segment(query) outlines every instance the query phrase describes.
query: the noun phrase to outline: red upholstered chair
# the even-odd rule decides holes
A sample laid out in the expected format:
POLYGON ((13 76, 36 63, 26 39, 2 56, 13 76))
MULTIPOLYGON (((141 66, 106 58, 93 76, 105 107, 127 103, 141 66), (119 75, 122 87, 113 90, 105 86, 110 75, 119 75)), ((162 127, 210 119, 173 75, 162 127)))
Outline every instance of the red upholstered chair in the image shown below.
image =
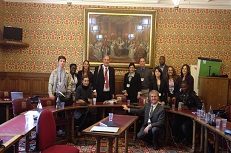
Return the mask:
POLYGON ((40 153, 65 153, 63 152, 70 153, 79 153, 79 151, 76 147, 72 146, 64 145, 55 145, 56 137, 56 125, 55 120, 53 114, 50 110, 43 110, 40 115, 38 119, 36 128, 37 142, 37 150, 40 151, 42 152, 40 153))
POLYGON ((43 97, 45 98, 39 98, 40 102, 41 102, 42 106, 43 107, 55 105, 55 101, 48 97, 43 97))
POLYGON ((144 99, 148 98, 145 96, 140 96, 139 101, 140 104, 143 104, 144 100, 144 99))
POLYGON ((11 90, 5 90, 7 91, 3 91, 3 96, 4 100, 11 100, 11 90))
MULTIPOLYGON (((23 112, 28 111, 32 109, 33 109, 33 105, 30 103, 30 99, 25 98, 21 98, 19 99, 15 99, 12 101, 13 111, 14 116, 16 116, 22 113, 23 112)), ((30 134, 27 134, 25 139, 26 143, 25 141, 26 145, 26 151, 30 150, 29 149, 29 138, 30 134)))
POLYGON ((121 97, 121 101, 123 102, 127 102, 127 97, 123 94, 116 94, 116 98, 118 101, 121 97))
MULTIPOLYGON (((67 133, 68 126, 69 124, 68 116, 66 113, 65 117, 57 117, 57 113, 55 116, 56 127, 57 125, 57 127, 64 126, 65 128, 65 132, 67 133)), ((56 104, 55 101, 48 97, 42 97, 44 98, 39 98, 40 101, 42 105, 42 107, 50 106, 54 106, 56 104)), ((65 135, 60 134, 63 136, 65 135)))
POLYGON ((19 98, 21 99, 15 99, 12 101, 13 111, 14 116, 16 116, 22 113, 23 112, 33 109, 33 105, 31 104, 29 99, 23 98, 19 98))

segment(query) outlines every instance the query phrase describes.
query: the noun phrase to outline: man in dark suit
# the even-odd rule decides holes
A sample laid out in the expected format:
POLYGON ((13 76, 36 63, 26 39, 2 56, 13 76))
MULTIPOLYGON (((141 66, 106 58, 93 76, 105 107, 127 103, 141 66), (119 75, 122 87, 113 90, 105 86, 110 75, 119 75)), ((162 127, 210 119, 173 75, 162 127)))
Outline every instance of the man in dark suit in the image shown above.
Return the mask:
POLYGON ((165 63, 165 56, 160 56, 159 59, 159 66, 156 67, 159 67, 161 69, 163 76, 164 79, 168 78, 167 77, 168 67, 165 63))
POLYGON ((109 66, 110 58, 108 55, 105 55, 103 58, 103 64, 99 66, 95 67, 94 76, 94 89, 96 90, 94 93, 94 94, 97 98, 97 102, 104 102, 105 100, 109 100, 113 98, 114 98, 115 92, 115 73, 114 68, 109 66))
POLYGON ((147 141, 148 146, 153 146, 153 149, 156 150, 159 148, 158 145, 158 140, 164 128, 165 112, 164 107, 162 107, 159 103, 159 92, 155 90, 151 90, 149 94, 149 103, 146 103, 143 107, 139 109, 133 108, 129 108, 125 105, 122 105, 124 110, 128 110, 129 113, 133 113, 141 115, 144 115, 144 123, 141 128, 137 136, 138 139, 142 139, 147 141))

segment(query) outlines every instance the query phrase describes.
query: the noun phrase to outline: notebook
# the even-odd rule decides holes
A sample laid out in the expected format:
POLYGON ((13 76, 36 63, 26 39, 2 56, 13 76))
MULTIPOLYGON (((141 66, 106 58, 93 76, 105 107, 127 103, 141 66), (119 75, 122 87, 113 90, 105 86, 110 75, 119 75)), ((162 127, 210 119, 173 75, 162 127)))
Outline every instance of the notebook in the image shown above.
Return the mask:
POLYGON ((117 127, 109 127, 97 126, 93 126, 93 128, 89 131, 94 132, 109 132, 114 133, 118 132, 119 128, 117 127))
POLYGON ((104 121, 100 123, 104 125, 102 126, 109 127, 119 127, 120 125, 112 121, 104 121))
POLYGON ((23 98, 23 92, 11 92, 11 97, 12 101, 15 99, 23 98))

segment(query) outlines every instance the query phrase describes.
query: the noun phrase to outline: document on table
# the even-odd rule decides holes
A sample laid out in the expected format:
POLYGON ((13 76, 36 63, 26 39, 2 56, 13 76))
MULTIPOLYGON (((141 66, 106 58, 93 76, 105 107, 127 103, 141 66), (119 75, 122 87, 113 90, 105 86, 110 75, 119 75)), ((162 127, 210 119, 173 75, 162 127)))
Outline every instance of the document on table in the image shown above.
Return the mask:
POLYGON ((94 132, 110 132, 114 133, 118 132, 119 128, 120 127, 109 127, 97 126, 93 126, 91 130, 89 131, 94 132))

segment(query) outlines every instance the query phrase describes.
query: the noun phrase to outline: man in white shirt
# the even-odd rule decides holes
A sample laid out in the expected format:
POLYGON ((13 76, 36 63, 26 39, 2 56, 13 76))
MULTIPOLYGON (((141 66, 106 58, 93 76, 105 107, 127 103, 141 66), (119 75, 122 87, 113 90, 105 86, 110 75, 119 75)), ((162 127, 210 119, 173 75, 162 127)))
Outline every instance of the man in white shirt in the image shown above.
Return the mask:
POLYGON ((139 109, 133 108, 128 108, 127 105, 123 105, 123 109, 128 111, 130 113, 142 115, 144 115, 144 123, 141 128, 138 134, 137 135, 137 139, 142 139, 147 141, 148 146, 153 146, 153 149, 156 150, 159 148, 158 143, 158 138, 163 129, 164 125, 165 117, 165 112, 164 107, 162 107, 159 103, 159 92, 155 90, 153 90, 149 92, 149 103, 146 103, 143 107, 139 109))

